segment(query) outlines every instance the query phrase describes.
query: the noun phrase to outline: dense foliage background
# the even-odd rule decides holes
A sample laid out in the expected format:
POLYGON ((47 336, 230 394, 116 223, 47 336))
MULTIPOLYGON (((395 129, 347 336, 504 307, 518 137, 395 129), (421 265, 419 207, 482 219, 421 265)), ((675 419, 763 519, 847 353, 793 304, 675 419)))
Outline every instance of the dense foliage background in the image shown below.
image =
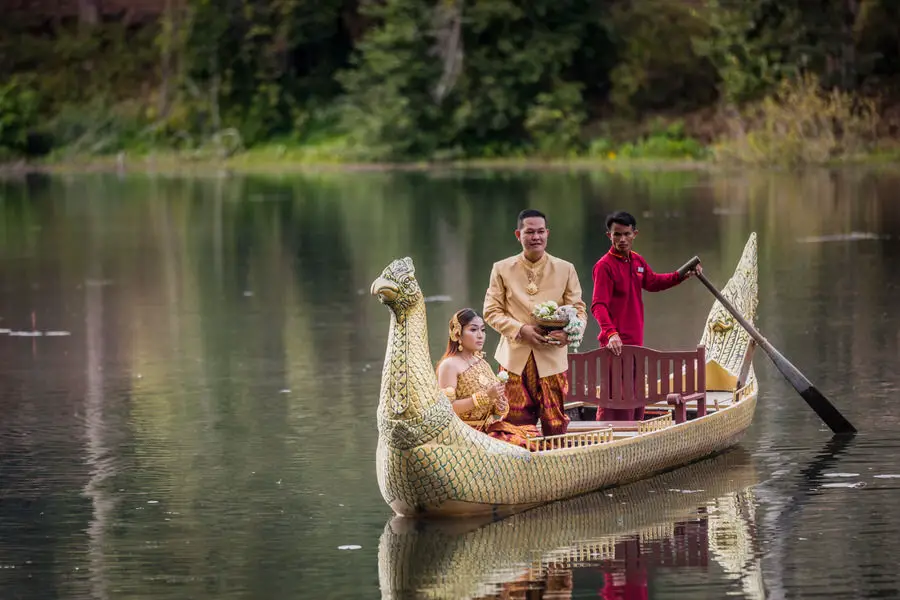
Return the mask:
POLYGON ((81 0, 76 4, 36 2, 4 10, 0 44, 0 156, 39 155, 51 152, 97 154, 168 149, 222 156, 249 148, 275 144, 281 154, 303 147, 305 158, 382 160, 482 158, 514 156, 702 158, 711 156, 756 162, 807 162, 851 157, 883 146, 896 130, 894 111, 900 72, 900 3, 895 0, 342 0, 143 0, 139 2, 81 0))

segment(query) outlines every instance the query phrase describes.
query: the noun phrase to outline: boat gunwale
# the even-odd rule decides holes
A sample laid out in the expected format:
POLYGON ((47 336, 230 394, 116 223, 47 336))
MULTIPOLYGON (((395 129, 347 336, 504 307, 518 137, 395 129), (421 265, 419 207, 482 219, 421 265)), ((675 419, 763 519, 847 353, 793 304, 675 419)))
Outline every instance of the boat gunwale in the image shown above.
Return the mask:
MULTIPOLYGON (((740 388, 732 391, 732 403, 726 406, 702 416, 679 423, 674 423, 666 427, 641 433, 635 435, 597 444, 588 445, 577 447, 550 449, 531 452, 532 456, 545 456, 550 455, 557 456, 570 452, 585 452, 595 448, 602 448, 621 447, 629 443, 648 439, 654 435, 667 432, 681 426, 695 426, 708 421, 704 420, 726 412, 739 407, 744 403, 757 396, 759 390, 751 390, 748 394, 747 389, 755 385, 755 380, 751 380, 740 388)), ((707 392, 715 391, 728 392, 728 390, 707 390, 707 392)))

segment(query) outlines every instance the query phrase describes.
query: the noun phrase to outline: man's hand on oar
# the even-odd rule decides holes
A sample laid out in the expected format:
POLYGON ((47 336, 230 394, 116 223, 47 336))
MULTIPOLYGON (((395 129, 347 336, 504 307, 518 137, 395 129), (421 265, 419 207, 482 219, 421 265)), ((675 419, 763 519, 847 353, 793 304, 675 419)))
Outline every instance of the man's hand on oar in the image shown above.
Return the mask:
MULTIPOLYGON (((686 280, 690 278, 695 275, 703 275, 702 267, 698 262, 695 266, 685 271, 682 275, 682 279, 686 280)), ((680 269, 678 273, 681 273, 680 269)))
POLYGON ((682 279, 687 279, 695 275, 702 275, 702 268, 699 257, 695 256, 676 271, 682 279))

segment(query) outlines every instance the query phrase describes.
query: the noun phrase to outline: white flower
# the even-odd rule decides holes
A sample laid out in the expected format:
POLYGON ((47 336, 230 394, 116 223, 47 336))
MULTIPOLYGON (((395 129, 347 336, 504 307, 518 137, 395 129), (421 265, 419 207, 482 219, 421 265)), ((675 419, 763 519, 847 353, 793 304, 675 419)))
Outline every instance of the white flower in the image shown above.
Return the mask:
POLYGON ((547 301, 534 305, 533 314, 536 318, 544 320, 563 320, 570 321, 577 320, 577 311, 572 305, 565 305, 559 306, 555 301, 547 301))
POLYGON ((556 310, 557 315, 563 316, 571 322, 572 320, 577 319, 577 311, 573 306, 569 305, 565 305, 560 307, 556 310))
POLYGON ((536 304, 533 310, 533 315, 539 319, 552 319, 557 318, 557 315, 559 307, 555 301, 547 301, 536 304))
POLYGON ((504 371, 499 371, 497 375, 498 380, 502 383, 507 383, 509 379, 509 375, 508 372, 504 371))

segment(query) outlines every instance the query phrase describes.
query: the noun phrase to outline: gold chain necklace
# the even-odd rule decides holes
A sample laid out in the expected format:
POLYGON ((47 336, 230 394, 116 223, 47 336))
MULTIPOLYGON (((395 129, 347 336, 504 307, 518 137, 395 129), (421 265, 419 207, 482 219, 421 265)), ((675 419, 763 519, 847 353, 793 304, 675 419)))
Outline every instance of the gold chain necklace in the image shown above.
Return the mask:
POLYGON ((544 270, 546 254, 535 263, 531 263, 523 255, 521 258, 521 262, 525 268, 526 276, 528 280, 528 284, 525 291, 531 296, 536 295, 539 291, 539 282, 542 276, 544 270), (536 265, 540 262, 540 267, 535 268, 531 265, 536 265))

